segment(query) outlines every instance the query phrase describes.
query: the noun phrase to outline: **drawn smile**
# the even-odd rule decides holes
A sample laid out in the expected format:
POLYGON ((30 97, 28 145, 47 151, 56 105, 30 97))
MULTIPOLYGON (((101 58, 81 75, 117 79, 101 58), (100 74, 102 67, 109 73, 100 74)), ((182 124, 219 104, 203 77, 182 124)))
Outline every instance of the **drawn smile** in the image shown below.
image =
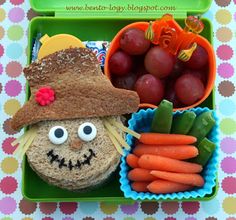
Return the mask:
POLYGON ((74 163, 70 160, 67 162, 66 163, 65 158, 60 158, 59 155, 55 154, 53 149, 47 153, 47 157, 49 158, 51 164, 55 163, 53 162, 57 163, 59 168, 67 167, 70 171, 73 169, 79 169, 83 166, 87 164, 88 165, 90 165, 91 159, 96 156, 93 150, 91 149, 89 149, 89 153, 88 155, 84 154, 83 157, 85 159, 81 160, 77 160, 76 163, 72 164, 74 163))

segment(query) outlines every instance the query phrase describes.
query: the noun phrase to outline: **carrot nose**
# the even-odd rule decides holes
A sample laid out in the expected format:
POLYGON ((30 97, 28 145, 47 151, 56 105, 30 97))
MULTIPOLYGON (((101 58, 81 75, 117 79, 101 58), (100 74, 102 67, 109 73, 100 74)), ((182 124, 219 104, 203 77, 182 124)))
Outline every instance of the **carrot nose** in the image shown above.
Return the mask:
POLYGON ((73 149, 79 149, 81 146, 82 142, 78 139, 74 140, 72 140, 69 145, 71 145, 69 146, 73 149))

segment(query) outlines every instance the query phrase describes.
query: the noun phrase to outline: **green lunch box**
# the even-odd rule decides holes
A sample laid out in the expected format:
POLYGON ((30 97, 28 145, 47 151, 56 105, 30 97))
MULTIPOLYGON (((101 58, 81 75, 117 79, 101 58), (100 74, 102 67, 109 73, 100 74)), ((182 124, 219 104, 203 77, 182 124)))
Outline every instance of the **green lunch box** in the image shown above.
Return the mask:
MULTIPOLYGON (((52 36, 56 34, 65 33, 73 35, 77 37, 83 41, 88 40, 98 41, 99 40, 111 41, 118 31, 125 26, 136 21, 145 21, 154 20, 167 13, 173 14, 178 23, 184 27, 184 20, 188 14, 195 15, 200 15, 208 10, 213 0, 187 0, 151 1, 147 0, 137 1, 127 0, 123 1, 109 0, 98 1, 98 0, 83 1, 77 0, 49 0, 45 1, 41 0, 30 0, 31 7, 41 15, 31 20, 29 28, 28 57, 28 64, 31 63, 32 42, 38 32, 52 36)), ((106 185, 88 192, 78 193, 80 192, 72 192, 49 185, 40 178, 30 167, 25 156, 22 165, 23 169, 22 190, 23 196, 27 199, 32 201, 55 202, 68 201, 89 202, 94 201, 103 202, 126 203, 131 203, 135 201, 130 199, 126 199, 120 189, 119 174, 119 168, 106 185)), ((205 30, 201 33, 211 44, 213 38, 212 23, 206 19, 202 19, 205 25, 205 30)), ((203 107, 214 108, 214 90, 209 97, 200 105, 203 107)), ((218 188, 216 183, 213 193, 204 198, 197 200, 209 200, 215 196, 218 188)), ((27 99, 29 99, 30 93, 28 88, 27 99)))

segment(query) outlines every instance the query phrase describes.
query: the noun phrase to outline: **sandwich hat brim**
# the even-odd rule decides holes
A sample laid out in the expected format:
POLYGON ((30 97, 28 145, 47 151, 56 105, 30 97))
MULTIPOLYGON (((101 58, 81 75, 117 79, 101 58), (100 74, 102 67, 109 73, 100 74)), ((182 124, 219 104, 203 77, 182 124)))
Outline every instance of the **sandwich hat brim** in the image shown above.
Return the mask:
MULTIPOLYGON (((26 78, 28 78, 31 90, 31 96, 29 100, 14 116, 11 121, 11 125, 14 130, 17 130, 25 126, 48 120, 57 120, 81 118, 98 117, 128 114, 138 110, 139 98, 136 92, 117 88, 114 87, 106 76, 101 73, 100 67, 93 67, 93 61, 91 64, 91 58, 89 58, 91 65, 83 65, 80 69, 78 65, 85 61, 80 59, 81 62, 75 62, 76 68, 72 68, 72 67, 60 69, 59 65, 57 69, 54 66, 54 72, 50 72, 43 69, 38 74, 34 66, 29 67, 25 72, 26 78), (43 87, 49 87, 55 92, 55 100, 51 103, 45 106, 41 106, 36 100, 35 97, 38 90, 43 87), (43 73, 45 75, 38 75, 43 73)), ((62 54, 69 56, 71 51, 74 56, 75 49, 78 54, 80 50, 89 50, 85 48, 78 48, 74 49, 67 49, 62 54)), ((91 57, 97 61, 95 55, 88 52, 91 57)), ((55 60, 56 53, 49 56, 55 60)), ((46 58, 40 62, 47 62, 46 58)), ((40 63, 36 63, 35 65, 40 65, 40 63)), ((59 58, 64 56, 60 55, 59 58)), ((45 65, 42 66, 46 69, 45 65)))

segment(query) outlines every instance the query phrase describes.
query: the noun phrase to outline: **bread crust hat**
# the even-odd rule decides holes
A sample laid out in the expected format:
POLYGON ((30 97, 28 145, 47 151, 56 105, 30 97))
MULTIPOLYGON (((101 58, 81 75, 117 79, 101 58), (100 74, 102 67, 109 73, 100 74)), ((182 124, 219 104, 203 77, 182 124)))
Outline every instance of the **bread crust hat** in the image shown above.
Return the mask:
POLYGON ((71 48, 56 52, 42 59, 31 64, 24 69, 24 73, 27 80, 28 80, 31 91, 31 96, 29 100, 14 116, 11 122, 12 129, 17 130, 28 125, 34 124, 41 121, 52 120, 59 120, 80 118, 99 117, 125 114, 134 112, 138 110, 139 98, 136 92, 122 89, 115 88, 108 79, 101 71, 99 64, 95 55, 90 49, 84 48, 71 48), (55 93, 55 100, 48 105, 44 106, 39 105, 35 99, 35 95, 38 90, 44 87, 51 87, 55 93))

